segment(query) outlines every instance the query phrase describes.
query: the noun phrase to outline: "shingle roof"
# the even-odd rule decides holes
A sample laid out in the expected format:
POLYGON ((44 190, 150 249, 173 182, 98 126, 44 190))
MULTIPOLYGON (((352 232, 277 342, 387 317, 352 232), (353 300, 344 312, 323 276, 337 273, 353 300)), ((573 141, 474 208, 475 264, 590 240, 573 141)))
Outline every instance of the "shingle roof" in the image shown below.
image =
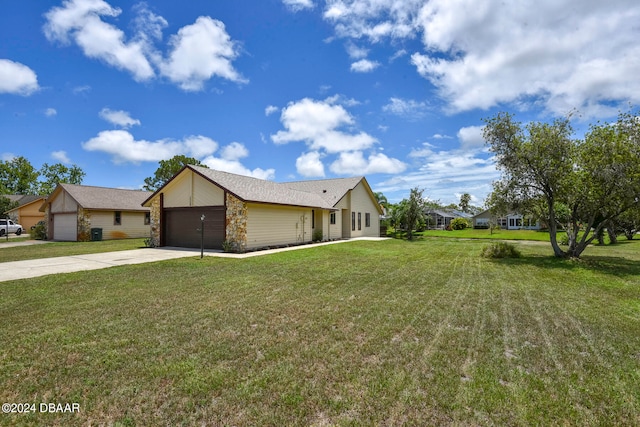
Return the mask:
MULTIPOLYGON (((142 206, 142 204, 152 193, 144 191, 88 186, 68 184, 59 184, 79 205, 85 209, 131 211, 147 211, 150 209, 142 206)), ((52 196, 57 193, 55 190, 52 196)))
POLYGON ((215 170, 202 167, 189 165, 188 167, 196 172, 232 193, 244 201, 308 207, 315 207, 325 209, 331 209, 335 203, 333 203, 318 194, 300 189, 294 188, 286 183, 277 183, 260 179, 215 170))
POLYGON ((336 205, 348 191, 354 189, 363 178, 364 177, 353 177, 347 178, 304 181, 282 183, 281 185, 287 186, 289 188, 312 193, 320 195, 326 202, 332 206, 336 205))

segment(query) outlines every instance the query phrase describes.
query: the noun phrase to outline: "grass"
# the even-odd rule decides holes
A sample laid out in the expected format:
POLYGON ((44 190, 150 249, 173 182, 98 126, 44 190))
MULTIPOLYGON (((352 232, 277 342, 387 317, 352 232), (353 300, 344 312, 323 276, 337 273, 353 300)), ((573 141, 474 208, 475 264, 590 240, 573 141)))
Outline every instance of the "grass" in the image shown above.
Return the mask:
POLYGON ((487 241, 426 238, 418 241, 351 242, 246 259, 192 258, 2 283, 0 287, 0 367, 0 402, 78 402, 80 414, 0 414, 1 425, 400 425, 640 425, 640 244, 632 241, 609 247, 590 247, 580 262, 552 258, 548 245, 514 243, 524 255, 521 259, 487 260, 479 256, 487 241))
MULTIPOLYGON (((494 230, 491 232, 487 229, 478 229, 468 228, 463 230, 428 230, 417 234, 418 236, 431 237, 463 238, 470 239, 487 239, 510 240, 523 240, 542 241, 549 242, 549 233, 545 231, 523 230, 494 230)), ((558 236, 562 235, 559 232, 558 236)))
POLYGON ((4 262, 54 257, 75 255, 106 252, 136 249, 144 247, 144 239, 123 239, 121 240, 110 240, 90 242, 49 242, 45 244, 26 246, 9 247, 3 248, 0 243, 0 263, 4 262))

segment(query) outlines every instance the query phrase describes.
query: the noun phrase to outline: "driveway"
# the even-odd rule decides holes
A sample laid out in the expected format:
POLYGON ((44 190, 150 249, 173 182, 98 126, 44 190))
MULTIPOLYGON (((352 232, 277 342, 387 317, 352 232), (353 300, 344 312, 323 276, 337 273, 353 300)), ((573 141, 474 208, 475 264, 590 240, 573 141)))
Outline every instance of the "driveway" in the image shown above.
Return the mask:
MULTIPOLYGON (((37 277, 54 274, 93 270, 117 266, 137 264, 189 257, 200 257, 200 249, 189 249, 164 247, 162 248, 147 248, 122 251, 59 257, 0 263, 0 282, 20 279, 37 277)), ((229 258, 243 258, 267 255, 279 252, 305 249, 325 245, 342 243, 360 240, 384 240, 388 238, 357 238, 349 240, 343 240, 269 250, 251 252, 244 254, 237 254, 208 250, 204 252, 204 256, 213 256, 229 258)))

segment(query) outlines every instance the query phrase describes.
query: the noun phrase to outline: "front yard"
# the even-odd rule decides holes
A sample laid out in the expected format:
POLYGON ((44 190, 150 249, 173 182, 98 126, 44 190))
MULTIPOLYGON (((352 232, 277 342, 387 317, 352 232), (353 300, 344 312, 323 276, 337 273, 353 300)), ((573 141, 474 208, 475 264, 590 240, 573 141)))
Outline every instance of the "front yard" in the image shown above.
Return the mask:
POLYGON ((426 237, 419 241, 351 242, 246 259, 193 258, 0 283, 0 367, 0 402, 79 403, 80 413, 0 414, 0 425, 403 425, 640 425, 640 242, 625 242, 612 247, 589 247, 582 262, 552 259, 548 245, 515 243, 526 257, 514 260, 490 261, 478 256, 486 241, 426 237))

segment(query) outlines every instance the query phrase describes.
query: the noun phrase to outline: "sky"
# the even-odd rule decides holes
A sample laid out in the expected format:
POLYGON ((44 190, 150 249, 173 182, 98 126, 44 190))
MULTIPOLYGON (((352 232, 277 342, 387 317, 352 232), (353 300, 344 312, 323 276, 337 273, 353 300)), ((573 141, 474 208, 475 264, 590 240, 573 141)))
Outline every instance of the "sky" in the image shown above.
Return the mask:
POLYGON ((640 3, 636 0, 524 0, 506 3, 501 0, 314 0, 174 1, 67 0, 61 1, 4 1, 0 3, 0 158, 5 161, 23 155, 38 169, 45 163, 76 164, 85 171, 84 185, 141 189, 145 178, 153 175, 160 161, 181 154, 196 158, 211 168, 280 182, 365 175, 373 191, 382 192, 392 203, 408 197, 411 188, 422 188, 426 197, 444 204, 457 203, 462 193, 470 193, 474 205, 481 206, 499 174, 482 137, 483 120, 507 111, 521 121, 548 121, 571 114, 578 137, 592 122, 614 120, 618 112, 640 104, 640 3))

